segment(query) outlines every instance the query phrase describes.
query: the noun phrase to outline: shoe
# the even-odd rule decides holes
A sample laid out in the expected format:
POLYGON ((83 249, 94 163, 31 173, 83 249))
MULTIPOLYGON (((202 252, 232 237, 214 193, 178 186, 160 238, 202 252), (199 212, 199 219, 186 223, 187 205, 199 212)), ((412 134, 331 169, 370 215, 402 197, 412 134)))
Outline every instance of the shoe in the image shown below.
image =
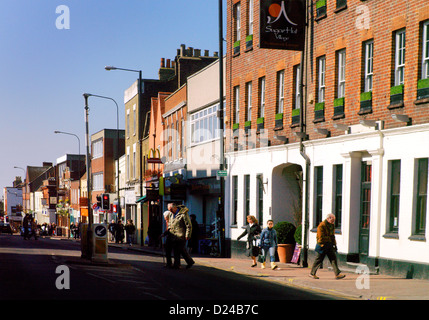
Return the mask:
POLYGON ((261 264, 261 269, 265 269, 265 262, 264 262, 262 263, 261 264))
POLYGON ((256 267, 257 266, 256 262, 255 264, 252 264, 251 267, 256 267))
POLYGON ((346 277, 344 274, 340 274, 336 276, 336 279, 342 279, 346 277))
POLYGON ((309 277, 315 279, 319 279, 319 277, 315 275, 311 274, 309 274, 309 277))
POLYGON ((274 270, 278 267, 274 262, 271 262, 271 269, 274 270))
POLYGON ((186 269, 190 269, 192 267, 195 262, 190 262, 192 263, 187 264, 186 269))

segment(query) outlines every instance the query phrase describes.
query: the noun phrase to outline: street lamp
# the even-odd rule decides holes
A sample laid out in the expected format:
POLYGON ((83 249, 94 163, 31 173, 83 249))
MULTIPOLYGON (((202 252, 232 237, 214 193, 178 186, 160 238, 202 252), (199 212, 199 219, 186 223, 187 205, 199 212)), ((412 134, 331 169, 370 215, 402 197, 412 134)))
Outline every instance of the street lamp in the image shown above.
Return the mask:
MULTIPOLYGON (((121 215, 120 204, 119 183, 119 150, 120 146, 119 133, 119 107, 116 101, 112 98, 104 96, 96 95, 88 93, 83 94, 86 98, 91 96, 99 98, 106 99, 113 101, 115 103, 117 111, 117 153, 116 151, 117 159, 117 190, 118 208, 118 216, 120 219, 121 215)), ((106 216, 106 221, 107 219, 107 214, 106 216)))
MULTIPOLYGON (((79 213, 80 211, 80 206, 81 188, 81 160, 80 141, 79 137, 75 134, 56 130, 56 131, 53 132, 56 134, 62 134, 71 135, 76 137, 78 141, 78 148, 79 152, 78 165, 78 176, 79 182, 78 203, 79 213)), ((69 235, 70 237, 70 232, 69 235)))
MULTIPOLYGON (((142 113, 142 71, 140 70, 128 69, 111 66, 106 66, 105 69, 106 71, 117 70, 132 72, 135 72, 139 74, 138 85, 138 99, 139 115, 143 114, 142 113)), ((139 128, 140 158, 140 179, 139 177, 140 183, 140 197, 144 196, 143 195, 143 170, 142 166, 143 150, 142 152, 143 144, 143 134, 141 126, 141 121, 139 121, 139 128)), ((143 227, 143 206, 144 205, 140 204, 141 208, 141 245, 144 246, 143 227)))

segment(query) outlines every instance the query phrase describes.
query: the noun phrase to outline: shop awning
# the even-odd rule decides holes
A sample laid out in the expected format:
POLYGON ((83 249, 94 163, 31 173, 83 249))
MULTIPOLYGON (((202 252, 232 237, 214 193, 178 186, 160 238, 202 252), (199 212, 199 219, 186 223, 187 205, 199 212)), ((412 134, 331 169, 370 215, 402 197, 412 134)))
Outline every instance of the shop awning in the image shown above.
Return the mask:
POLYGON ((136 203, 140 203, 143 202, 143 203, 149 200, 146 195, 142 197, 137 200, 136 199, 136 203))

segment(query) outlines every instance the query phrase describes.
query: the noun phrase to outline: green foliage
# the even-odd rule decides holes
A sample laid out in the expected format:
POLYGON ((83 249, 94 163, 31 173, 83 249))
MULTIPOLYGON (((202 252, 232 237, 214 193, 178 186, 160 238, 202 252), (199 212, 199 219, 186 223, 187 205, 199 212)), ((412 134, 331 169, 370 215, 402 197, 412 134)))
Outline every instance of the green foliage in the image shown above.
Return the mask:
POLYGON ((283 221, 285 222, 278 222, 274 227, 275 231, 276 230, 278 241, 279 244, 295 244, 295 240, 294 236, 296 229, 296 228, 292 223, 283 221))
POLYGON ((299 243, 297 244, 302 245, 302 224, 300 224, 296 229, 294 236, 296 243, 299 243))

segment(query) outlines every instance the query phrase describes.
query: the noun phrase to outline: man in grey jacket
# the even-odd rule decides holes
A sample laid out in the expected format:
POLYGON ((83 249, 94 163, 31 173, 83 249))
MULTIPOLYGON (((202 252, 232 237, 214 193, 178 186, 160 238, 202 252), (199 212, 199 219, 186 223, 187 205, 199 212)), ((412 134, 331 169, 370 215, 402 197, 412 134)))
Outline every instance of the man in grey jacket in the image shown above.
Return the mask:
POLYGON ((181 205, 179 206, 173 203, 167 205, 170 212, 168 219, 168 226, 171 237, 173 249, 174 261, 173 268, 180 268, 180 255, 184 255, 183 256, 187 264, 186 269, 190 268, 195 262, 190 256, 185 247, 186 241, 190 239, 191 234, 192 230, 192 225, 191 220, 188 213, 189 209, 186 207, 181 205))

